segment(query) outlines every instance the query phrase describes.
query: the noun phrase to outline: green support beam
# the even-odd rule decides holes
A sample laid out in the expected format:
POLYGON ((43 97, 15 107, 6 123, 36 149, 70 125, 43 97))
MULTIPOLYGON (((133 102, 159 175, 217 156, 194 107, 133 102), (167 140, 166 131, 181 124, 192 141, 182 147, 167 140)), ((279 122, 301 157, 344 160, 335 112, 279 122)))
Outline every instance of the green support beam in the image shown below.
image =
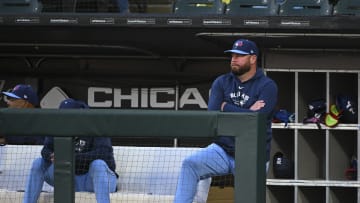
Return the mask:
POLYGON ((235 136, 235 146, 236 150, 235 159, 235 203, 265 203, 266 167, 265 165, 266 161, 265 157, 266 151, 266 141, 265 136, 266 130, 265 119, 265 115, 259 114, 243 114, 239 117, 239 113, 218 114, 218 134, 223 135, 230 135, 235 136))
POLYGON ((75 201, 74 179, 75 165, 73 151, 74 153, 73 137, 54 137, 54 152, 55 156, 54 167, 54 198, 55 202, 59 202, 60 203, 64 202, 69 203, 74 203, 75 201))
POLYGON ((63 187, 55 190, 55 202, 74 202, 73 173, 74 162, 72 153, 73 151, 72 140, 74 136, 96 136, 119 137, 123 136, 144 137, 213 137, 219 135, 235 136, 236 141, 235 198, 235 203, 261 203, 265 202, 265 116, 257 113, 227 113, 211 111, 183 111, 161 110, 131 110, 109 109, 73 109, 69 110, 49 109, 0 109, 0 134, 10 136, 30 136, 39 135, 55 137, 56 160, 60 162, 55 164, 55 186, 63 187), (27 127, 19 128, 19 123, 27 127))

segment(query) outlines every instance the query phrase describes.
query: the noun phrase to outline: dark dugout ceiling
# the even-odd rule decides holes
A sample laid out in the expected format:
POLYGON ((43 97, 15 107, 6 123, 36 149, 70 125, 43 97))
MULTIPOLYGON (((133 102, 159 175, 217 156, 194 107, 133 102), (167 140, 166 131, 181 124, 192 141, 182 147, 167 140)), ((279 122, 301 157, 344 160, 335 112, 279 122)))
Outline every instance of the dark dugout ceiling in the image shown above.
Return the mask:
POLYGON ((193 17, 174 15, 140 15, 133 14, 124 16, 104 15, 100 14, 92 15, 42 14, 44 15, 0 15, 0 56, 71 57, 150 58, 173 57, 195 58, 208 57, 223 57, 223 50, 228 49, 236 38, 249 38, 258 43, 260 49, 305 49, 336 50, 340 49, 357 50, 360 44, 360 28, 359 23, 360 17, 348 16, 339 17, 335 16, 317 17, 240 17, 218 16, 199 16, 193 17))

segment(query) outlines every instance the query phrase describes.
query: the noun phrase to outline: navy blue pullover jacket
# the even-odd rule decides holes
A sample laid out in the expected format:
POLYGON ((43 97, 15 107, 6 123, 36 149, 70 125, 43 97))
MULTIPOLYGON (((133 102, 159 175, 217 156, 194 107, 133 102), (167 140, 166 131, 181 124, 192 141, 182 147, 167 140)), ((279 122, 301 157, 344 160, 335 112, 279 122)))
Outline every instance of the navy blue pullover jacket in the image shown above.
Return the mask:
MULTIPOLYGON (((267 116, 266 126, 267 124, 266 151, 266 156, 267 162, 270 158, 270 151, 272 135, 271 122, 277 100, 277 91, 278 91, 276 83, 271 79, 264 75, 263 70, 257 67, 256 73, 252 78, 244 82, 240 81, 237 76, 232 73, 223 74, 217 78, 212 84, 208 107, 208 110, 213 111, 217 111, 221 110, 221 105, 225 100, 226 104, 223 109, 224 112, 255 112, 265 113, 267 116), (264 100, 265 106, 257 111, 250 110, 250 108, 257 100, 264 100)), ((230 155, 234 156, 235 152, 235 141, 233 136, 219 136, 214 142, 223 148, 230 155)))
MULTIPOLYGON (((88 172, 89 168, 91 162, 97 159, 100 159, 105 161, 110 169, 115 173, 115 162, 113 154, 113 149, 112 144, 110 138, 102 137, 77 137, 74 144, 75 154, 75 174, 78 175, 84 174, 88 172)), ((41 152, 42 158, 51 163, 51 155, 54 151, 54 144, 53 137, 45 137, 44 146, 41 152)), ((56 160, 56 153, 55 158, 56 160)))

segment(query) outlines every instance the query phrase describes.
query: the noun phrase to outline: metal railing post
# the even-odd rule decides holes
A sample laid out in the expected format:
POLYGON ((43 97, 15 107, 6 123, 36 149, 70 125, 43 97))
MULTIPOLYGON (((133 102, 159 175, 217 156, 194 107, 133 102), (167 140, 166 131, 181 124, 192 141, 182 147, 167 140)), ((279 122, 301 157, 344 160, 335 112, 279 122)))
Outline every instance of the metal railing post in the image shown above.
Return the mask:
POLYGON ((74 157, 74 150, 73 137, 54 137, 54 153, 55 157, 54 162, 54 203, 75 203, 74 177, 75 166, 74 157))

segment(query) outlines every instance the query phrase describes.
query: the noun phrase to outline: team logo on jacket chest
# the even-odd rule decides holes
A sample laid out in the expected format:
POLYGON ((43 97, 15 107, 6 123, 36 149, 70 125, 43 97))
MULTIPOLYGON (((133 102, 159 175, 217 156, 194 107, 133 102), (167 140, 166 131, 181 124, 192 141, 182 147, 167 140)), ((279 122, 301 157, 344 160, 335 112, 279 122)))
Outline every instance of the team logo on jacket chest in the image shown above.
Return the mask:
POLYGON ((242 107, 249 99, 250 97, 244 93, 241 92, 241 91, 238 91, 230 93, 230 97, 234 104, 242 107))
POLYGON ((86 141, 79 138, 75 138, 75 151, 79 153, 79 152, 83 152, 85 149, 87 145, 87 142, 86 141))

